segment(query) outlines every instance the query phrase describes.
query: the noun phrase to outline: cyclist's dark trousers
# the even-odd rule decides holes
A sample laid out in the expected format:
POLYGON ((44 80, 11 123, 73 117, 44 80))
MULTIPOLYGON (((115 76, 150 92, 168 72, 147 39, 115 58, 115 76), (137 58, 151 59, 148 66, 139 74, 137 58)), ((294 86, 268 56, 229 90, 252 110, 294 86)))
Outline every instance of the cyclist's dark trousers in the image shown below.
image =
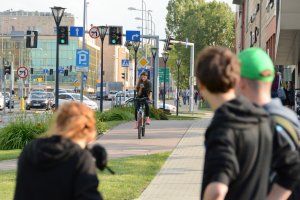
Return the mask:
MULTIPOLYGON (((149 117, 149 106, 147 101, 144 103, 145 107, 145 116, 148 117, 149 117)), ((137 101, 135 109, 135 119, 137 122, 137 112, 140 107, 140 103, 142 102, 138 101, 137 101)))

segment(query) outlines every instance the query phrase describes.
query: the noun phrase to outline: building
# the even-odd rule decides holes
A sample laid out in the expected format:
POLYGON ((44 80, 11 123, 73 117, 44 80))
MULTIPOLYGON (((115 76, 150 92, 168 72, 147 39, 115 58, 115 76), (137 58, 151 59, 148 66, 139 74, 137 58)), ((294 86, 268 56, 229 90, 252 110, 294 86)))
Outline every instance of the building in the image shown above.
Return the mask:
POLYGON ((283 72, 285 81, 293 80, 296 88, 299 88, 299 82, 298 69, 300 58, 299 44, 300 42, 300 25, 298 21, 300 14, 300 4, 299 0, 290 0, 286 1, 278 0, 233 0, 233 4, 237 4, 236 23, 236 32, 235 49, 237 53, 246 48, 253 47, 261 47, 269 54, 276 66, 276 70, 283 72))

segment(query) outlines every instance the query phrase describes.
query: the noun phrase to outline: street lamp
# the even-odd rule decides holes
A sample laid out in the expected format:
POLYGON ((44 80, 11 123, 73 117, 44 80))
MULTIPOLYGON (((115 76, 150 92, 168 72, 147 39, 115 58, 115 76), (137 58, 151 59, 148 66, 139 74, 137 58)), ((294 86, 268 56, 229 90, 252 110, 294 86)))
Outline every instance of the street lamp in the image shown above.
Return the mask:
POLYGON ((106 34, 108 27, 109 26, 99 26, 98 28, 101 41, 101 78, 100 95, 100 112, 103 112, 103 73, 104 75, 103 66, 103 45, 106 34))
POLYGON ((155 106, 154 98, 155 84, 155 59, 157 52, 158 48, 151 48, 152 59, 152 63, 153 67, 152 65, 153 75, 152 74, 153 78, 153 84, 152 82, 153 86, 152 93, 153 107, 155 106))
POLYGON ((176 116, 178 116, 178 111, 179 97, 179 80, 180 82, 179 75, 179 70, 181 63, 181 59, 177 59, 176 62, 176 63, 178 70, 177 85, 177 95, 176 110, 176 116))
POLYGON ((168 52, 164 52, 162 53, 163 57, 163 60, 165 65, 164 72, 164 85, 163 83, 164 87, 163 102, 163 109, 165 112, 165 98, 166 90, 165 85, 166 79, 166 75, 167 61, 169 57, 169 53, 168 52))
POLYGON ((140 43, 140 41, 133 41, 132 44, 135 54, 135 58, 134 73, 134 99, 136 96, 136 77, 137 61, 137 54, 140 43))
POLYGON ((59 38, 59 34, 58 32, 60 23, 64 13, 65 8, 55 6, 51 8, 52 12, 56 25, 56 60, 56 75, 55 92, 55 109, 58 109, 58 105, 59 103, 58 99, 59 83, 59 42, 58 44, 59 38))

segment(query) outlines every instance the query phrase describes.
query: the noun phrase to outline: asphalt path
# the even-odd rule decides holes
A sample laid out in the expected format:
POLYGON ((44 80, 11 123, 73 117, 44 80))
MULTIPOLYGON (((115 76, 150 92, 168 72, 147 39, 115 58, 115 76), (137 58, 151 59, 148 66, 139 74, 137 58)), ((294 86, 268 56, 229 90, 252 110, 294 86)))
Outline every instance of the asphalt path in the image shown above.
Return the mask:
MULTIPOLYGON (((138 139, 137 134, 137 129, 133 129, 134 122, 130 122, 122 124, 110 130, 96 141, 105 147, 108 153, 108 157, 112 159, 116 158, 132 156, 141 155, 152 154, 154 153, 171 151, 175 148, 189 128, 190 128, 194 120, 153 120, 150 125, 146 127, 146 135, 142 139, 138 139)), ((0 161, 0 170, 7 170, 16 169, 16 160, 10 160, 6 161, 0 161)))
POLYGON ((190 127, 194 121, 192 120, 152 120, 150 125, 146 125, 145 137, 138 139, 137 129, 133 129, 134 125, 134 122, 130 122, 122 124, 116 127, 109 131, 98 139, 96 143, 99 143, 105 147, 108 153, 109 158, 115 158, 126 157, 130 156, 151 154, 161 152, 171 151, 173 150, 190 127))

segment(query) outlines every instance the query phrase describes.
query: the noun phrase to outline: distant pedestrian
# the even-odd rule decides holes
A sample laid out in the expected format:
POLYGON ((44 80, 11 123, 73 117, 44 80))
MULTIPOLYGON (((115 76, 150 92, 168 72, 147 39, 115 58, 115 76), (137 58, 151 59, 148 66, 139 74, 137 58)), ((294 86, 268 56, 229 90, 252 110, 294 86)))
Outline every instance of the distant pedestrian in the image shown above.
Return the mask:
POLYGON ((210 47, 204 49, 199 56, 196 67, 196 75, 198 87, 201 92, 215 113, 213 118, 205 134, 205 147, 206 147, 202 186, 201 199, 207 200, 214 199, 243 200, 261 200, 266 199, 269 173, 272 154, 272 132, 269 123, 268 114, 260 107, 253 104, 244 97, 237 97, 235 93, 236 84, 239 82, 240 71, 238 59, 230 50, 220 47, 210 47))
POLYGON ((194 95, 194 99, 195 105, 197 105, 197 101, 198 101, 199 94, 198 90, 195 90, 194 95))
POLYGON ((189 106, 190 101, 189 103, 190 99, 190 90, 188 89, 186 89, 186 97, 187 103, 189 106))
POLYGON ((102 198, 98 190, 99 183, 96 172, 96 165, 94 159, 91 154, 86 148, 87 144, 95 140, 96 135, 95 120, 94 112, 82 103, 74 102, 61 105, 56 114, 55 122, 50 132, 50 137, 42 138, 37 139, 25 146, 18 160, 18 165, 14 200, 101 200, 102 198))
POLYGON ((186 90, 184 90, 183 89, 182 94, 183 105, 186 105, 186 90))

